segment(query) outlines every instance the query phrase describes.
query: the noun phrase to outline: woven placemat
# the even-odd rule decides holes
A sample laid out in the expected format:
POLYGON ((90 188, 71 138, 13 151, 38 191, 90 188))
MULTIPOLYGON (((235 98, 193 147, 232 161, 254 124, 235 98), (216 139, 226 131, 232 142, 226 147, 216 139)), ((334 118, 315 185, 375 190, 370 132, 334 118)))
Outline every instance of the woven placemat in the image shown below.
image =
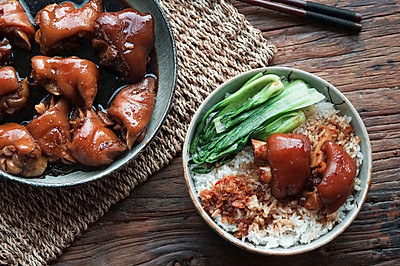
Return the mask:
POLYGON ((155 139, 135 161, 120 171, 97 182, 71 189, 45 189, 30 187, 0 179, 0 263, 37 265, 46 263, 57 258, 70 243, 108 210, 115 203, 128 196, 131 190, 173 159, 175 155, 181 151, 187 127, 193 114, 204 98, 214 89, 229 78, 243 71, 258 67, 266 66, 275 52, 274 46, 268 44, 258 30, 254 29, 244 17, 228 1, 209 0, 187 1, 162 0, 161 2, 168 16, 175 35, 178 52, 179 73, 175 98, 170 112, 165 123, 155 139))

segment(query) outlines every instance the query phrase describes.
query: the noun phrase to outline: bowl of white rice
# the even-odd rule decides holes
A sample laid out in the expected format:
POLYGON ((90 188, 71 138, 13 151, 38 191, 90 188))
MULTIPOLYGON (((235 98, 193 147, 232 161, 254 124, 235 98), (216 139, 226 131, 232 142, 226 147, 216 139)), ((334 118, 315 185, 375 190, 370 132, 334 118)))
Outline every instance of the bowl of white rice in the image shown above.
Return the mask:
MULTIPOLYGON (((359 213, 366 198, 371 181, 372 169, 372 161, 371 148, 368 134, 362 120, 354 107, 344 95, 330 83, 310 73, 296 69, 283 67, 265 67, 241 74, 227 81, 209 95, 199 108, 193 117, 187 133, 183 149, 183 164, 186 182, 191 199, 201 216, 210 227, 226 240, 235 245, 251 252, 267 255, 290 255, 308 252, 328 243, 339 235, 349 226, 359 213), (321 136, 321 131, 324 126, 334 126, 338 131, 336 142, 351 156, 357 167, 356 176, 353 183, 354 190, 345 203, 334 213, 329 213, 322 211, 311 211, 306 208, 294 197, 283 200, 276 199, 271 193, 271 188, 266 184, 260 183, 251 144, 247 144, 234 158, 206 173, 197 173, 193 169, 193 155, 189 150, 196 133, 196 129, 205 114, 216 104, 239 89, 244 84, 258 73, 273 74, 288 80, 301 79, 317 91, 325 96, 325 99, 302 110, 306 117, 304 122, 290 133, 307 135, 314 150, 321 136), (233 176, 237 182, 245 180, 246 199, 230 207, 231 212, 229 217, 225 216, 226 212, 214 206, 212 213, 205 207, 204 198, 205 193, 216 188, 220 182, 225 182, 226 178, 233 176), (255 191, 253 196, 250 191, 255 191)), ((225 193, 224 197, 230 197, 230 193, 225 193)))

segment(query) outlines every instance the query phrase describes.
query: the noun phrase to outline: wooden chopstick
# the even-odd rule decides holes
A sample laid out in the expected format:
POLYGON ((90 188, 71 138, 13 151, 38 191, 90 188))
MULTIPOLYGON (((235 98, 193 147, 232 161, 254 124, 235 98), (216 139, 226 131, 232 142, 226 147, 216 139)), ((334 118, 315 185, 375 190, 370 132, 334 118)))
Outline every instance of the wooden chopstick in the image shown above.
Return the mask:
POLYGON ((308 11, 310 11, 327 15, 334 17, 338 17, 339 18, 356 22, 360 22, 362 19, 362 14, 348 10, 330 6, 318 3, 310 2, 312 1, 294 0, 275 0, 275 2, 278 2, 302 8, 308 11))
POLYGON ((362 25, 353 21, 348 20, 337 17, 332 16, 294 7, 264 0, 241 0, 239 1, 259 6, 278 11, 285 13, 308 18, 315 21, 331 25, 342 29, 356 32, 360 32, 362 29, 362 25))

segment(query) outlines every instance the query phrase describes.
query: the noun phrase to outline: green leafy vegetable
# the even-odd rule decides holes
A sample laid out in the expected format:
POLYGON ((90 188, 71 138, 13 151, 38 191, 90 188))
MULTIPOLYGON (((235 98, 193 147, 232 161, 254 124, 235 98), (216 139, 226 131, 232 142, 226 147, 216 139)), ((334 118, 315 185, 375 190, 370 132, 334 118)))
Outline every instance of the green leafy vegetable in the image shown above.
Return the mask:
MULTIPOLYGON (((199 142, 200 137, 203 132, 206 125, 207 120, 212 112, 217 112, 220 116, 238 108, 244 103, 251 97, 267 85, 272 82, 280 80, 279 76, 271 74, 263 75, 262 73, 258 73, 241 87, 238 91, 226 98, 212 107, 204 116, 197 127, 194 138, 190 147, 190 152, 194 153, 199 142)), ((207 130, 208 133, 213 131, 207 130)), ((207 138, 211 137, 207 134, 207 138)))
MULTIPOLYGON (((245 113, 245 112, 254 108, 264 103, 271 98, 276 96, 281 92, 284 87, 283 83, 280 81, 274 81, 276 82, 272 82, 266 86, 259 92, 242 105, 241 107, 234 111, 226 114, 221 117, 221 116, 216 117, 222 122, 222 124, 227 122, 231 120, 241 114, 245 113)), ((217 133, 221 133, 227 129, 225 125, 224 130, 217 131, 217 133)))
POLYGON ((303 80, 296 80, 287 84, 281 82, 278 76, 274 75, 264 75, 260 72, 247 82, 236 92, 211 108, 202 119, 197 128, 195 136, 191 144, 189 153, 192 155, 192 162, 198 165, 191 170, 200 173, 204 173, 213 169, 217 166, 225 163, 231 159, 245 147, 250 137, 254 137, 263 140, 273 133, 278 132, 289 132, 304 122, 305 116, 301 109, 316 103, 326 98, 314 89, 309 87, 303 80))
POLYGON ((296 128, 305 122, 306 118, 304 113, 299 110, 297 111, 291 112, 280 117, 274 121, 261 128, 253 133, 252 132, 251 138, 255 139, 260 140, 266 141, 271 134, 276 133, 287 133, 291 132, 296 128))

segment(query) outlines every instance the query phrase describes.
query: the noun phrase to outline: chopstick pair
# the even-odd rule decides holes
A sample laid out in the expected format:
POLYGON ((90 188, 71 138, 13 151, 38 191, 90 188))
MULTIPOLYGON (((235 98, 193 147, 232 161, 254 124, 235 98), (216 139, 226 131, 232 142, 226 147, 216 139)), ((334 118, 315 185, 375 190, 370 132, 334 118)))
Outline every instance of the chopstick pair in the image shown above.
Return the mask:
POLYGON ((298 0, 277 0, 274 2, 263 0, 240 0, 240 1, 274 10, 302 17, 305 17, 315 21, 320 22, 334 26, 339 28, 356 32, 360 32, 362 28, 361 22, 362 18, 362 14, 347 10, 312 2, 308 1, 298 0))

